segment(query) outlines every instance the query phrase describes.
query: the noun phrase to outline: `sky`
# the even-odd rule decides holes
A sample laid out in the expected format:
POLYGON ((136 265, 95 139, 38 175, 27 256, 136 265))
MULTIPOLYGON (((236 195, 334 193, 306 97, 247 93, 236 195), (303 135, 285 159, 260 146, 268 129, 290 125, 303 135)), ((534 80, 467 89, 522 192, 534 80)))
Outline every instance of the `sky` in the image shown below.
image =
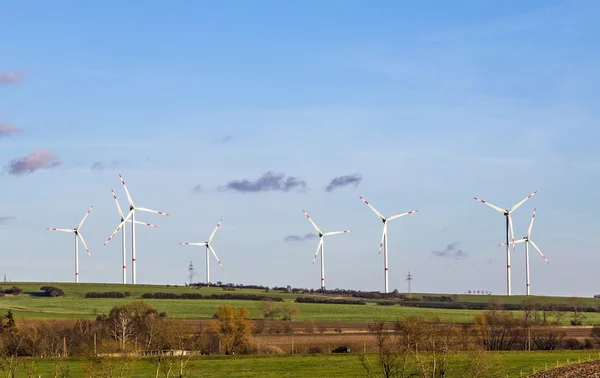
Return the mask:
MULTIPOLYGON (((224 219, 212 243, 225 269, 221 270, 211 256, 211 281, 316 288, 320 285, 320 262, 310 265, 318 243, 303 208, 324 232, 352 229, 352 233, 325 237, 325 280, 327 289, 383 290, 383 257, 377 253, 382 231, 382 222, 359 198, 360 194, 386 216, 418 209, 418 213, 388 223, 390 290, 407 291, 406 273, 412 272, 414 292, 461 293, 471 290, 506 291, 506 254, 497 244, 504 241, 504 216, 472 199, 478 197, 507 209, 535 190, 539 192, 512 214, 517 238, 525 235, 534 208, 538 208, 532 238, 551 262, 547 265, 535 250, 530 251, 532 294, 589 296, 600 293, 596 268, 600 263, 598 230, 600 205, 591 198, 600 178, 599 120, 600 4, 594 1, 464 1, 460 2, 332 1, 241 1, 51 2, 0 0, 0 187, 0 272, 12 281, 74 281, 74 236, 45 230, 49 227, 75 228, 91 204, 94 208, 81 230, 92 256, 80 248, 80 282, 121 282, 121 236, 102 246, 120 221, 110 190, 114 189, 123 208, 128 203, 118 175, 124 176, 136 206, 167 212, 169 217, 142 212, 136 217, 159 228, 137 228, 137 283, 185 284, 192 260, 198 281, 205 281, 204 248, 177 245, 178 241, 205 242, 219 220, 224 219)), ((513 294, 525 293, 525 257, 523 243, 511 255, 513 294)))

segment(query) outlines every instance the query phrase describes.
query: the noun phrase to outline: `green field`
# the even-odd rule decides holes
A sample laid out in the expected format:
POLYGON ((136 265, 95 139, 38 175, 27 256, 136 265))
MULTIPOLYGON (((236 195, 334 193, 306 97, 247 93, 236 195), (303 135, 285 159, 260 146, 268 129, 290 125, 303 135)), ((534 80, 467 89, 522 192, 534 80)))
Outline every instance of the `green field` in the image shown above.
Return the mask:
MULTIPOLYGON (((91 319, 100 314, 107 313, 113 307, 141 299, 141 295, 150 292, 184 293, 217 294, 230 293, 216 287, 194 289, 182 286, 100 284, 49 283, 12 283, 4 285, 4 289, 15 284, 25 292, 18 296, 8 295, 0 299, 0 309, 13 309, 16 319, 69 319, 84 318, 91 319), (83 297, 86 292, 110 292, 108 291, 131 292, 131 297, 120 299, 87 299, 83 297), (41 297, 39 288, 45 285, 57 286, 64 290, 66 296, 57 298, 41 297)), ((471 323, 476 310, 434 309, 393 306, 379 306, 373 301, 368 301, 368 305, 297 304, 300 312, 296 318, 300 320, 309 318, 315 321, 370 322, 375 318, 391 320, 408 315, 416 315, 426 317, 438 316, 444 322, 471 323)), ((162 312, 166 312, 170 318, 189 319, 210 319, 220 305, 227 304, 246 307, 250 310, 251 318, 257 319, 262 317, 259 311, 260 301, 238 300, 145 299, 143 300, 162 312)), ((526 297, 516 296, 459 295, 457 300, 465 302, 479 302, 488 303, 492 298, 506 303, 519 303, 526 297)), ((235 289, 235 294, 255 294, 281 298, 288 302, 294 301, 299 294, 286 293, 249 289, 235 289)), ((600 323, 600 313, 586 313, 585 325, 600 323)), ((567 303, 567 297, 535 297, 545 298, 554 303, 567 303)), ((585 298, 586 305, 595 306, 600 305, 600 299, 585 298)), ((568 323, 568 315, 562 322, 568 323)))
MULTIPOLYGON (((188 364, 190 377, 249 377, 253 376, 270 377, 365 377, 365 372, 359 361, 358 355, 296 355, 274 356, 210 356, 196 357, 188 364)), ((502 377, 520 377, 522 372, 524 376, 533 373, 534 366, 537 372, 545 369, 555 367, 558 360, 561 366, 569 362, 585 361, 591 358, 598 358, 598 352, 518 352, 497 352, 488 354, 503 370, 502 377)), ((155 367, 152 360, 148 358, 139 358, 128 361, 128 377, 147 377, 154 376, 155 367)), ((86 376, 91 366, 90 362, 83 359, 69 359, 67 362, 72 376, 86 376)), ((54 376, 54 360, 49 360, 34 361, 37 372, 36 376, 47 377, 54 376)), ((447 377, 462 377, 465 365, 469 356, 465 354, 456 356, 456 362, 448 373, 447 377)), ((103 358, 102 363, 120 370, 124 365, 124 360, 117 358, 103 358)), ((25 373, 25 366, 32 363, 32 359, 22 359, 19 371, 25 373)), ((376 358, 373 354, 371 361, 376 358)))

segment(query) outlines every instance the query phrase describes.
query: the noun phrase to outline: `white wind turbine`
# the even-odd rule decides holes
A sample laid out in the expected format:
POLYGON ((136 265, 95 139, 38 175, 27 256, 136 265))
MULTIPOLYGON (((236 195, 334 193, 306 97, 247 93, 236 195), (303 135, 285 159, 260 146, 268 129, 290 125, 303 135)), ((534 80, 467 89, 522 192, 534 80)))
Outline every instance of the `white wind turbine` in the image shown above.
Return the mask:
POLYGON ((345 230, 336 232, 332 232, 324 233, 319 229, 315 223, 310 217, 304 209, 303 212, 308 219, 316 230, 320 239, 318 245, 317 250, 313 259, 312 263, 313 265, 320 250, 321 254, 321 289, 325 289, 324 266, 324 241, 323 237, 333 235, 347 233, 352 232, 352 230, 345 230))
POLYGON ((206 246, 206 282, 208 286, 210 286, 210 282, 209 261, 210 261, 209 254, 209 249, 214 256, 221 268, 224 269, 219 259, 214 250, 210 244, 214 236, 221 224, 222 220, 220 220, 208 239, 208 241, 202 243, 196 242, 180 242, 179 244, 183 245, 206 246))
MULTIPOLYGON (((549 264, 549 262, 545 256, 537 246, 531 239, 532 228, 536 214, 536 209, 534 209, 532 217, 528 231, 526 236, 519 240, 516 240, 515 243, 525 243, 526 267, 526 292, 529 297, 530 293, 530 280, 529 257, 529 252, 528 245, 530 242, 533 246, 540 254, 547 264, 549 264)), ((498 245, 499 246, 503 246, 507 244, 506 242, 498 245)))
MULTIPOLYGON (((122 238, 122 254, 123 284, 127 284, 126 271, 126 241, 125 230, 126 228, 124 223, 121 230, 122 238)), ((125 218, 118 201, 115 192, 111 189, 112 194, 116 204, 118 212, 120 216, 120 221, 123 222, 127 218, 125 218)), ((140 222, 141 221, 135 221, 136 224, 144 225, 150 227, 156 228, 157 226, 152 224, 140 222)), ((133 222, 129 219, 127 219, 127 223, 133 222)))
POLYGON ((70 229, 45 228, 47 230, 74 233, 75 239, 75 282, 78 283, 79 281, 79 274, 78 267, 79 269, 78 246, 78 238, 80 239, 84 246, 89 256, 91 256, 89 249, 86 244, 83 237, 80 232, 80 230, 84 223, 87 217, 88 217, 94 206, 92 205, 76 228, 70 229))
POLYGON ((537 191, 535 191, 521 201, 515 205, 510 209, 506 210, 492 204, 476 197, 474 197, 474 200, 478 201, 502 213, 506 218, 506 244, 507 266, 507 295, 510 296, 511 294, 511 282, 510 247, 509 230, 512 237, 513 250, 515 241, 514 238, 514 233, 511 219, 510 214, 519 207, 525 202, 537 193, 537 191))
POLYGON ((383 224, 383 233, 379 248, 379 255, 383 247, 384 252, 384 273, 385 289, 385 293, 389 293, 388 278, 388 250, 387 246, 388 242, 387 231, 387 222, 404 216, 413 214, 418 212, 418 210, 411 211, 386 218, 379 212, 367 201, 361 196, 358 197, 373 210, 378 217, 382 220, 383 224))
POLYGON ((153 213, 168 216, 169 214, 159 211, 134 206, 132 199, 122 176, 119 173, 119 176, 124 187, 130 206, 130 212, 114 231, 113 233, 104 244, 103 246, 106 246, 114 236, 124 225, 131 218, 132 232, 132 284, 136 284, 136 254, 135 223, 136 225, 135 216, 135 211, 141 211, 153 213))

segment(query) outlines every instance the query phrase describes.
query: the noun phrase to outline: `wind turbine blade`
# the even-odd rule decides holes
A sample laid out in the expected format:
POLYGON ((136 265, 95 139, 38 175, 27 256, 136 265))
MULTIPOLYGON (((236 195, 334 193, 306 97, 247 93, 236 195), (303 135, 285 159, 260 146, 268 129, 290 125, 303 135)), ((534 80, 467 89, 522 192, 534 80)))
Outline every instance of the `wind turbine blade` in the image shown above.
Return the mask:
POLYGON ((316 252, 312 261, 312 265, 315 262, 318 255, 323 242, 323 237, 320 237, 320 238, 316 252))
POLYGON ((132 216, 133 212, 131 211, 128 215, 118 226, 112 234, 108 239, 103 245, 104 246, 106 246, 112 239, 121 228, 126 223, 128 219, 132 216))
MULTIPOLYGON (((526 242, 525 241, 525 239, 518 239, 520 240, 516 240, 515 243, 515 244, 520 243, 526 242)), ((507 243, 505 242, 501 244, 496 245, 499 246, 506 246, 507 243)))
POLYGON ((119 174, 119 176, 124 187, 128 200, 129 203, 131 207, 134 207, 134 205, 131 197, 125 182, 121 174, 119 174))
POLYGON ((515 250, 515 242, 513 226, 511 217, 510 216, 510 212, 508 216, 508 217, 510 229, 510 235, 513 248, 513 253, 515 250))
POLYGON ((385 219, 385 217, 379 212, 367 201, 361 196, 358 197, 365 203, 365 204, 371 208, 380 219, 385 219))
POLYGON ((383 232, 381 240, 379 247, 378 254, 381 254, 381 251, 383 247, 384 240, 387 230, 387 223, 384 223, 383 232))
POLYGON ((528 231, 527 236, 530 237, 531 235, 532 228, 536 214, 536 210, 535 207, 533 213, 532 217, 528 231))
POLYGON ((201 243, 193 242, 179 242, 180 245, 186 245, 203 246, 207 246, 207 243, 205 242, 201 243))
POLYGON ((124 218, 124 216, 122 210, 118 201, 115 193, 113 189, 111 189, 112 194, 114 199, 120 216, 122 221, 124 218))
POLYGON ((216 227, 212 233, 211 234, 208 240, 208 242, 209 244, 212 240, 214 236, 221 224, 222 220, 221 218, 218 223, 216 227))
POLYGON ((327 236, 339 234, 348 233, 352 232, 354 230, 342 230, 344 231, 332 232, 331 232, 323 234, 323 236, 327 236))
POLYGON ((80 229, 87 218, 94 207, 93 204, 88 210, 86 214, 85 214, 83 218, 77 227, 78 231, 80 229))
POLYGON ((166 216, 168 216, 170 215, 164 212, 158 211, 157 211, 145 208, 135 208, 135 210, 137 210, 147 212, 153 213, 166 216))
MULTIPOLYGON (((154 228, 158 228, 159 227, 153 224, 147 223, 146 223, 139 221, 135 221, 136 224, 144 225, 150 227, 154 228)), ((127 220, 127 223, 131 223, 131 220, 127 220)))
POLYGON ((415 211, 410 211, 405 213, 392 216, 386 219, 389 221, 393 220, 394 219, 408 215, 410 215, 419 212, 419 210, 413 210, 415 211))
POLYGON ((91 256, 90 251, 86 244, 84 239, 81 233, 79 233, 77 234, 79 238, 83 244, 89 256, 91 256))
POLYGON ((532 240, 529 240, 534 247, 540 254, 545 261, 549 264, 549 262, 545 256, 537 246, 532 240))
POLYGON ((213 248, 211 247, 213 246, 208 245, 208 249, 209 248, 216 259, 222 270, 223 269, 224 269, 220 261, 220 260, 216 254, 213 248))
POLYGON ((46 230, 55 231, 66 232, 70 233, 74 233, 76 231, 72 229, 64 229, 50 228, 46 228, 46 230))
POLYGON ((509 212, 512 212, 522 205, 525 202, 532 197, 538 192, 536 191, 535 191, 529 195, 524 199, 518 203, 509 210, 509 212))
POLYGON ((312 224, 316 230, 319 234, 323 234, 320 229, 319 229, 315 223, 307 213, 305 210, 302 210, 305 215, 312 224))
POLYGON ((507 211, 503 209, 484 200, 480 199, 476 197, 473 197, 473 199, 482 203, 502 213, 504 213, 507 211))

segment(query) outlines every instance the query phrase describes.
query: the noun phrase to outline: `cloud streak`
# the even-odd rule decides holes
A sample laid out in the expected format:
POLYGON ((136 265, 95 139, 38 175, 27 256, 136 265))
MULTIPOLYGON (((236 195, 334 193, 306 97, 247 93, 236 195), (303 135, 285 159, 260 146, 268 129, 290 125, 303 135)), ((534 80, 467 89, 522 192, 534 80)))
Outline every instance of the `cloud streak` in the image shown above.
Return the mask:
POLYGON ((38 150, 25 157, 14 159, 8 164, 5 167, 9 174, 17 176, 32 173, 42 169, 51 169, 61 164, 61 162, 50 150, 38 150))
POLYGON ((300 235, 289 235, 283 238, 283 241, 289 243, 299 243, 309 241, 317 238, 319 237, 315 234, 309 233, 310 234, 300 235))
POLYGON ((7 72, 0 72, 0 85, 5 85, 18 84, 22 82, 26 79, 27 73, 23 70, 17 70, 19 71, 7 72))
POLYGON ((122 160, 113 160, 106 165, 101 161, 96 161, 92 164, 90 168, 92 171, 101 172, 108 168, 109 169, 115 169, 123 167, 123 166, 127 164, 122 160))
POLYGON ((0 216, 0 225, 7 223, 7 222, 15 219, 15 217, 9 216, 0 216))
POLYGON ((100 172, 104 170, 105 168, 103 163, 99 161, 95 161, 91 166, 91 170, 98 172, 100 172))
POLYGON ((4 123, 0 123, 0 138, 13 136, 20 133, 24 130, 22 128, 12 125, 4 123))
POLYGON ((432 256, 436 257, 449 258, 453 258, 457 260, 462 260, 468 258, 469 254, 467 252, 460 248, 460 246, 462 243, 461 241, 457 241, 447 245, 445 249, 441 251, 431 251, 432 256))
POLYGON ((354 174, 334 177, 325 189, 326 192, 330 192, 336 189, 344 187, 350 185, 354 185, 355 188, 361 183, 362 179, 362 175, 358 173, 354 174))
POLYGON ((197 185, 192 188, 192 192, 196 194, 202 193, 203 190, 200 184, 197 185))
POLYGON ((306 182, 296 177, 286 175, 282 173, 277 173, 270 171, 263 174, 262 176, 255 180, 241 179, 243 180, 234 180, 229 182, 220 188, 222 190, 229 190, 246 193, 257 192, 264 192, 273 191, 288 192, 293 190, 302 191, 307 188, 306 182))

